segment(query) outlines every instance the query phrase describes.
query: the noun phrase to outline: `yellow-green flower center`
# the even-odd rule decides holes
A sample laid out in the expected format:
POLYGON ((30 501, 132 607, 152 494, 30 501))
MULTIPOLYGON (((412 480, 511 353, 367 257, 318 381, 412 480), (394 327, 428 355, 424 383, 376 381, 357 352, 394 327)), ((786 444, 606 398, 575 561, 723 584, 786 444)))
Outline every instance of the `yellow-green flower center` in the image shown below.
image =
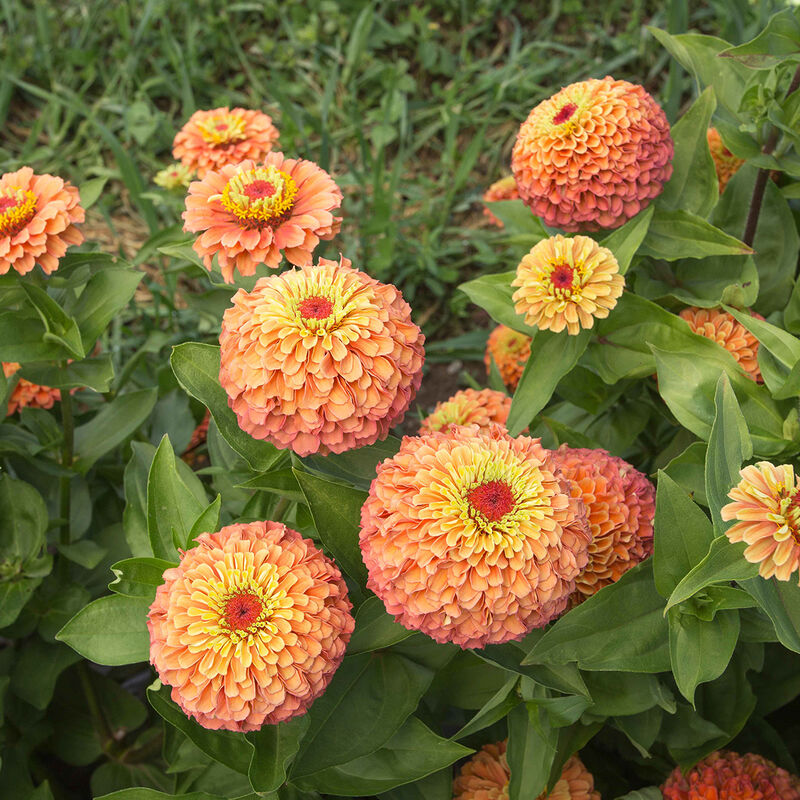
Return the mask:
POLYGON ((32 192, 19 187, 11 186, 0 192, 0 236, 12 236, 21 231, 36 213, 37 201, 36 195, 32 192))
POLYGON ((790 489, 782 489, 779 494, 779 518, 777 522, 782 523, 778 533, 782 534, 781 539, 784 539, 788 534, 800 546, 800 487, 794 487, 790 489))
POLYGON ((197 123, 201 136, 206 143, 216 147, 222 147, 242 141, 246 138, 245 121, 243 117, 231 114, 226 114, 219 116, 213 116, 197 123))
POLYGON ((221 198, 222 205, 229 211, 246 227, 261 228, 268 225, 275 225, 289 213, 294 205, 297 188, 291 176, 270 165, 240 172, 230 179, 224 188, 221 198))

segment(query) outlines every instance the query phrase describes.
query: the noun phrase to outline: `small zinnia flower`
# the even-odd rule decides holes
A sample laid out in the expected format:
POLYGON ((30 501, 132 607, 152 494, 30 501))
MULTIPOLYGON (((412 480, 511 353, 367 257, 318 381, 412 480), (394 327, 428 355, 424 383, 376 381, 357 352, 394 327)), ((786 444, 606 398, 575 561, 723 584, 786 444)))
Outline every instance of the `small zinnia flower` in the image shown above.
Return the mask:
POLYGON ((340 229, 341 219, 333 216, 343 200, 340 189, 326 172, 310 161, 285 158, 282 153, 272 152, 266 155, 264 163, 258 166, 253 160, 223 167, 218 171, 209 171, 202 180, 191 182, 183 215, 185 232, 201 233, 192 246, 210 272, 214 255, 216 255, 224 280, 232 284, 234 269, 244 276, 252 275, 261 262, 274 269, 279 267, 283 253, 292 264, 302 266, 311 264, 313 251, 322 239, 332 239, 340 229))
MULTIPOLYGON (((60 401, 61 394, 59 389, 36 384, 20 377, 8 400, 7 415, 11 415, 19 409, 26 407, 48 409, 52 408, 55 401, 60 401)), ((11 378, 22 366, 16 362, 2 362, 3 371, 6 378, 11 378)))
MULTIPOLYGON (((516 199, 520 196, 513 175, 509 175, 493 183, 484 193, 482 198, 485 203, 516 199)), ((489 208, 484 207, 483 212, 490 222, 500 228, 504 227, 503 222, 494 215, 489 208)))
MULTIPOLYGON (((481 750, 463 765, 453 785, 453 800, 508 800, 508 786, 510 778, 510 770, 506 758, 507 741, 484 745, 481 750)), ((537 800, 601 800, 600 794, 594 790, 594 779, 577 755, 573 755, 564 765, 561 776, 551 792, 543 792, 537 800)))
POLYGON ((524 371, 525 365, 530 355, 531 337, 503 325, 498 325, 489 336, 484 359, 487 370, 487 375, 491 373, 491 362, 494 361, 505 385, 513 392, 516 388, 524 371))
POLYGON ((664 800, 757 800, 800 800, 800 779, 761 756, 754 754, 740 755, 731 751, 717 751, 709 755, 684 774, 680 767, 676 767, 662 787, 664 800))
POLYGON ((721 195, 730 180, 745 162, 741 159, 733 155, 723 143, 719 133, 715 128, 712 127, 707 130, 707 139, 709 148, 715 167, 718 179, 718 186, 719 192, 721 195))
POLYGON ((794 572, 800 570, 800 478, 796 477, 792 465, 777 466, 765 461, 740 469, 741 480, 727 495, 733 502, 727 504, 719 512, 724 521, 737 520, 725 533, 731 542, 746 542, 748 546, 744 552, 745 560, 759 565, 759 574, 765 578, 775 577, 786 582, 794 572))
POLYGON ((154 176, 153 180, 155 184, 167 189, 172 190, 188 187, 189 184, 194 176, 194 170, 181 163, 176 163, 171 166, 161 170, 154 176))
POLYGON ((150 656, 162 683, 172 686, 172 700, 205 728, 250 731, 304 714, 313 701, 323 692, 341 662, 354 625, 345 584, 337 567, 308 539, 281 524, 272 521, 229 525, 215 533, 199 535, 194 548, 182 553, 179 566, 167 570, 149 612, 150 656))
POLYGON ((624 278, 619 273, 619 265, 611 251, 597 244, 593 239, 583 236, 567 238, 557 234, 536 244, 519 264, 512 286, 519 287, 512 296, 517 314, 524 315, 526 324, 558 333, 566 328, 569 335, 577 335, 581 329, 593 328, 594 318, 605 319, 623 292, 624 278))
MULTIPOLYGON (((710 309, 690 307, 680 311, 680 317, 687 321, 693 332, 718 343, 732 355, 749 377, 758 383, 763 383, 757 357, 759 344, 755 336, 728 312, 720 309, 710 309)), ((751 311, 751 316, 764 320, 763 316, 751 311)))
POLYGON ((59 177, 47 174, 37 176, 30 167, 24 167, 17 171, 4 174, 0 179, 0 275, 7 274, 11 268, 21 275, 28 274, 37 262, 48 276, 57 269, 59 260, 70 246, 79 244, 85 239, 75 224, 84 222, 85 212, 81 206, 78 189, 59 177))
POLYGON ((319 264, 260 279, 250 293, 238 290, 222 321, 220 380, 241 428, 256 438, 269 440, 279 448, 290 448, 299 455, 336 453, 371 444, 387 435, 390 427, 401 421, 419 388, 424 354, 424 336, 410 318, 411 311, 398 290, 351 268, 347 258, 339 263, 320 258, 319 264))
POLYGON ((222 108, 196 111, 176 135, 173 144, 173 157, 192 171, 196 171, 201 179, 209 170, 217 171, 225 166, 238 164, 248 159, 258 161, 264 158, 276 144, 279 134, 270 117, 262 112, 240 108, 222 108))
POLYGON ((458 426, 469 425, 476 425, 480 428, 487 428, 494 424, 505 425, 511 406, 511 398, 501 392, 490 389, 476 390, 470 388, 459 391, 447 400, 437 404, 433 412, 422 421, 419 433, 442 430, 453 424, 458 426))
POLYGON ((571 481, 573 496, 580 497, 585 505, 592 534, 588 564, 578 577, 573 602, 578 602, 592 595, 601 588, 616 581, 627 571, 653 553, 653 522, 655 510, 655 489, 646 476, 621 459, 599 449, 570 448, 563 444, 552 456, 552 461, 560 470, 562 475, 571 481))
POLYGON ((592 79, 569 85, 535 107, 520 128, 512 153, 512 169, 522 200, 548 225, 570 231, 618 227, 646 207, 661 191, 672 172, 673 145, 666 116, 654 99, 639 85, 607 77, 600 80, 592 79))
POLYGON ((438 642, 453 642, 466 649, 520 639, 534 628, 543 626, 565 609, 576 578, 587 562, 591 536, 582 500, 572 497, 569 482, 559 476, 540 440, 523 436, 513 439, 497 424, 487 431, 470 425, 403 439, 398 454, 379 465, 362 511, 360 545, 369 576, 367 584, 401 625, 424 632, 438 642))

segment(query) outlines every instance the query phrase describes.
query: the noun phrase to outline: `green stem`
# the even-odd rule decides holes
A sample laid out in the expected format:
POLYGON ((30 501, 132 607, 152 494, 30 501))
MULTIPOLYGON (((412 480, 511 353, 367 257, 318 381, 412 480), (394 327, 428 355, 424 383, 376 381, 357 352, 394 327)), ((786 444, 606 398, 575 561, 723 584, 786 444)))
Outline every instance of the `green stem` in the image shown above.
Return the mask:
MULTIPOLYGON (((73 461, 74 433, 74 424, 72 402, 72 397, 69 391, 65 389, 61 395, 61 406, 63 437, 61 460, 61 467, 66 470, 71 469, 73 461)), ((59 540, 61 544, 69 544, 71 539, 70 523, 71 501, 71 475, 62 475, 60 479, 60 516, 62 520, 59 540)), ((62 369, 66 367, 66 362, 61 362, 62 369)))

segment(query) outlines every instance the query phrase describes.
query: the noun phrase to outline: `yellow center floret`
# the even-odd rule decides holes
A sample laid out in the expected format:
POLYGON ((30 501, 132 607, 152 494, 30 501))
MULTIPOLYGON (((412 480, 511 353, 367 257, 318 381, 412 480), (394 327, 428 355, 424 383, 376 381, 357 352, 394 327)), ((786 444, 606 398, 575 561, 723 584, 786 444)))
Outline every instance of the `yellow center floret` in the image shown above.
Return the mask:
POLYGON ((267 166, 240 172, 228 181, 221 196, 221 204, 247 227, 259 228, 273 224, 284 217, 293 207, 298 188, 290 175, 271 166, 267 166))
POLYGON ((37 198, 34 192, 13 186, 0 191, 0 236, 12 236, 19 232, 35 215, 37 206, 37 198))
POLYGON ((206 143, 216 147, 222 147, 242 141, 246 138, 246 123, 243 117, 232 114, 223 114, 225 115, 211 117, 196 123, 201 136, 206 143))

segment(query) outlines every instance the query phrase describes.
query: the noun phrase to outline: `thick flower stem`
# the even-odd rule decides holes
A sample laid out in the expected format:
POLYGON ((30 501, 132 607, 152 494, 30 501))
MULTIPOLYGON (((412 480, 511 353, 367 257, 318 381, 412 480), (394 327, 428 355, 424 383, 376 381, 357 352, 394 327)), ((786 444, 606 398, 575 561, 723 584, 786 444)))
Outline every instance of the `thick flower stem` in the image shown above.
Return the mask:
MULTIPOLYGON (((73 462, 74 430, 74 425, 71 393, 67 390, 63 390, 61 397, 61 405, 63 436, 61 463, 62 469, 70 470, 73 462)), ((60 509, 61 525, 59 541, 63 545, 69 544, 71 539, 70 524, 71 498, 71 475, 62 475, 60 479, 60 509)), ((65 367, 66 363, 62 362, 61 367, 65 367)))

